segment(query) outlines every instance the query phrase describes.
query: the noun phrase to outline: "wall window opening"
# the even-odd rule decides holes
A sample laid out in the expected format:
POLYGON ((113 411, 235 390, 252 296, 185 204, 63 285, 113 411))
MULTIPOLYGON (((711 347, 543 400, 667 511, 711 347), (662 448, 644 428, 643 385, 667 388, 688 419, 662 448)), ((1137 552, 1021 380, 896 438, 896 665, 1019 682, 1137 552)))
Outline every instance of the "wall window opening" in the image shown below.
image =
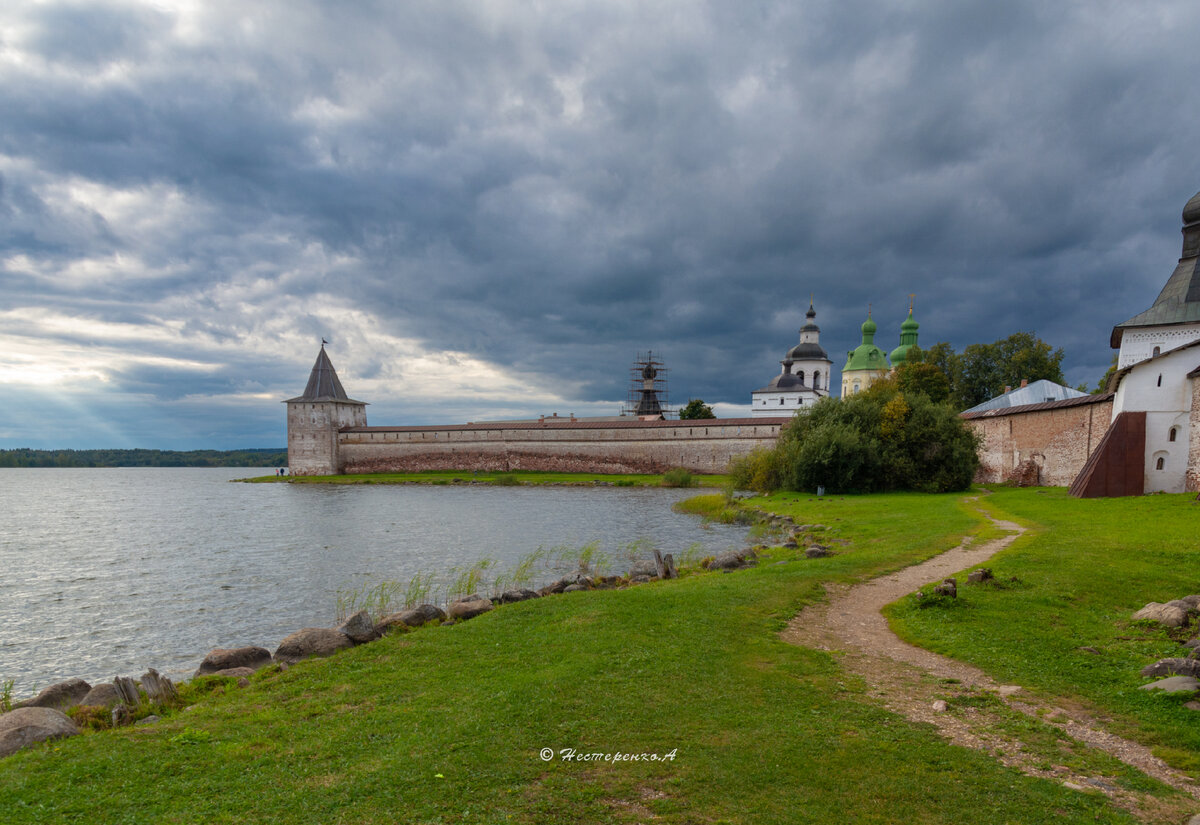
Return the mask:
POLYGON ((1168 440, 1171 442, 1175 442, 1177 437, 1177 433, 1178 427, 1172 427, 1169 432, 1169 436, 1168 440))
POLYGON ((1163 470, 1164 468, 1165 459, 1163 457, 1159 457, 1156 462, 1156 470, 1163 470))

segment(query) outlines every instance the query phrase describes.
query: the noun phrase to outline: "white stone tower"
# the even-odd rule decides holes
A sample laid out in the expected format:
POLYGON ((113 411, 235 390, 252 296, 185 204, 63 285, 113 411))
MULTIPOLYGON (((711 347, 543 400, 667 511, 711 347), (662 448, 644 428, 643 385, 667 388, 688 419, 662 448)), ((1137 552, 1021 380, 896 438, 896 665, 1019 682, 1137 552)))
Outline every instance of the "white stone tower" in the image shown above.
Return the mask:
POLYGON ((348 398, 327 355, 323 342, 303 395, 287 400, 288 454, 289 472, 294 475, 331 475, 341 473, 338 436, 341 428, 367 426, 365 403, 348 398))

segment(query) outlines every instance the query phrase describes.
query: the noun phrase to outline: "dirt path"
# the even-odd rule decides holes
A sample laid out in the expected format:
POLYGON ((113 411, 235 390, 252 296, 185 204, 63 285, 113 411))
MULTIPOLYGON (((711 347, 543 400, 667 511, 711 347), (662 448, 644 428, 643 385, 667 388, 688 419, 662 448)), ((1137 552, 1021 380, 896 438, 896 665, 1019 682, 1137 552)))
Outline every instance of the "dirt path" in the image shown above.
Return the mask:
POLYGON ((1054 765, 1055 748, 1062 761, 1079 763, 1073 757, 1084 746, 1094 748, 1200 801, 1200 786, 1165 764, 1142 745, 1105 732, 1093 717, 1080 708, 1048 703, 1023 691, 1018 685, 1000 685, 980 669, 905 643, 892 632, 880 611, 885 606, 931 582, 936 582, 983 562, 1011 544, 1025 529, 1015 523, 991 518, 994 525, 1009 535, 974 547, 968 539, 955 548, 925 562, 855 586, 826 585, 828 602, 803 609, 781 634, 785 641, 802 646, 838 652, 841 666, 865 680, 870 695, 894 711, 912 720, 932 724, 953 743, 989 752, 999 760, 1029 775, 1055 779, 1077 790, 1100 791, 1145 821, 1179 823, 1197 810, 1195 803, 1166 802, 1150 795, 1120 788, 1116 779, 1082 773, 1064 765, 1054 765), (1046 744, 1031 745, 1011 735, 1012 725, 1004 723, 1008 708, 1043 721, 1071 742, 1056 744, 1048 754, 1046 744))

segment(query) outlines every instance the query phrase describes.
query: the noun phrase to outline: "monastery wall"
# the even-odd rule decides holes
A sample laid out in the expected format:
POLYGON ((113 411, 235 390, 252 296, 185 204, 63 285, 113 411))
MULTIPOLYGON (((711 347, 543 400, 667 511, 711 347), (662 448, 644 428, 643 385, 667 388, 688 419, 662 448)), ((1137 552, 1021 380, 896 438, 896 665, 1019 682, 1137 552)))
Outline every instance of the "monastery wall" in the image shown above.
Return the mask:
POLYGON ((757 447, 773 447, 786 418, 768 419, 757 418, 695 421, 563 422, 415 427, 355 427, 342 429, 338 434, 339 471, 345 473, 406 472, 445 469, 472 471, 530 470, 535 471, 612 473, 659 473, 679 466, 700 473, 723 473, 732 458, 746 454, 757 447))
POLYGON ((981 412, 963 416, 967 424, 981 436, 980 467, 975 479, 978 483, 998 483, 1009 479, 1022 461, 1031 460, 1039 467, 1037 484, 1049 486, 1070 486, 1112 423, 1112 394, 1106 394, 981 412))

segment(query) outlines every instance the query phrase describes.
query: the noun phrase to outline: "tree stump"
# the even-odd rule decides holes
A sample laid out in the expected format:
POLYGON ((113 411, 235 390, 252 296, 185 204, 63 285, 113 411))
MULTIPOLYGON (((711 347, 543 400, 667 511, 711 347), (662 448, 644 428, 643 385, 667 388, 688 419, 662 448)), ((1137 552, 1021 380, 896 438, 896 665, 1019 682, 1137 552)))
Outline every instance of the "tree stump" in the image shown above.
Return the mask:
POLYGON ((170 704, 178 700, 178 692, 170 679, 158 673, 154 668, 150 668, 141 678, 142 684, 149 698, 153 701, 170 704))
POLYGON ((673 554, 665 554, 663 558, 666 571, 666 578, 678 578, 678 572, 674 561, 673 554))
POLYGON ((131 707, 136 707, 141 702, 141 697, 136 684, 134 680, 128 677, 117 677, 112 681, 117 690, 121 703, 131 707))

